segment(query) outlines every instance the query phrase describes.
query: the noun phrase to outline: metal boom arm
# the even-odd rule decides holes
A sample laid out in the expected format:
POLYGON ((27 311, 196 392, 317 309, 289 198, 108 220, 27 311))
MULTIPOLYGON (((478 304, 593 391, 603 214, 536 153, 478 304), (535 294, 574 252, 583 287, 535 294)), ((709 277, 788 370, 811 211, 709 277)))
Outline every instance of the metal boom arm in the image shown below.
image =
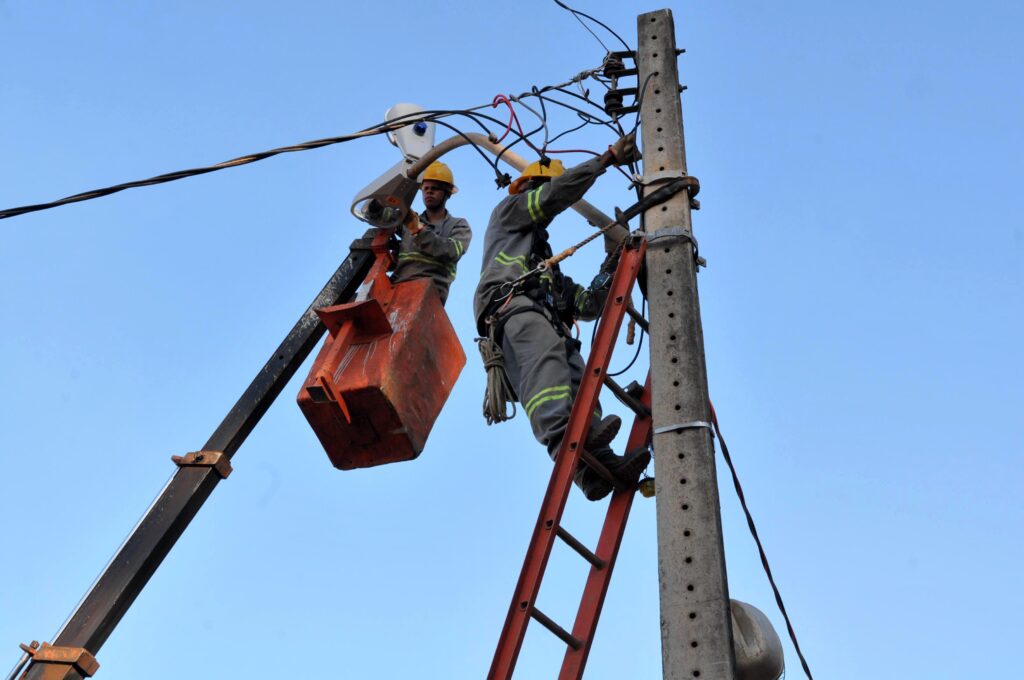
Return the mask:
MULTIPOLYGON (((182 465, 147 511, 52 642, 54 648, 81 648, 95 655, 102 646, 222 478, 216 467, 202 465, 182 465)), ((369 250, 359 249, 357 241, 350 253, 299 319, 204 445, 203 452, 220 452, 229 460, 237 451, 322 336, 325 328, 313 310, 342 302, 352 297, 369 270, 373 257, 369 250)), ((80 680, 87 675, 74 663, 49 663, 34 661, 23 677, 27 680, 80 680)))

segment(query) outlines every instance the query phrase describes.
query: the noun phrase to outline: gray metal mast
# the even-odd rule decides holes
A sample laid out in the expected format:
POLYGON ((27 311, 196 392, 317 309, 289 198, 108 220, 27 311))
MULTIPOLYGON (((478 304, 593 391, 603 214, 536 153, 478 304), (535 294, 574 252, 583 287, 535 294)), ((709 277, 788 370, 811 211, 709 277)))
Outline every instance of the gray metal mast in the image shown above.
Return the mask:
MULTIPOLYGON (((665 679, 733 680, 735 675, 730 612, 710 416, 705 358, 698 296, 689 197, 685 191, 645 213, 649 242, 647 292, 650 309, 650 355, 657 482, 657 508, 663 673, 665 679)), ((687 175, 674 23, 671 10, 665 9, 638 15, 638 86, 644 94, 641 109, 644 180, 648 193, 660 182, 687 175)))

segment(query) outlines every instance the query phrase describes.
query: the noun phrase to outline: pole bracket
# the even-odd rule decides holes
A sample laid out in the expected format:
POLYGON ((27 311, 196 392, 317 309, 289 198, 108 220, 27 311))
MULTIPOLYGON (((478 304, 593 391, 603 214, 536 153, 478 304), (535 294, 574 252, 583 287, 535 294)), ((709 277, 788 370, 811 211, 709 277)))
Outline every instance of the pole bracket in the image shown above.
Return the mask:
POLYGON ((32 655, 32 664, 49 664, 71 666, 81 677, 90 677, 96 673, 100 665, 89 651, 80 647, 73 647, 53 646, 44 642, 32 655))
POLYGON ((233 469, 228 458, 223 452, 217 451, 197 451, 188 453, 183 456, 172 456, 171 460, 179 467, 212 467, 219 474, 222 479, 226 479, 231 473, 233 469))
POLYGON ((672 244, 677 240, 684 240, 690 242, 693 249, 694 261, 698 267, 706 267, 707 263, 706 259, 700 256, 698 243, 691 230, 685 227, 665 227, 647 233, 647 237, 648 243, 652 245, 659 239, 671 239, 672 244))

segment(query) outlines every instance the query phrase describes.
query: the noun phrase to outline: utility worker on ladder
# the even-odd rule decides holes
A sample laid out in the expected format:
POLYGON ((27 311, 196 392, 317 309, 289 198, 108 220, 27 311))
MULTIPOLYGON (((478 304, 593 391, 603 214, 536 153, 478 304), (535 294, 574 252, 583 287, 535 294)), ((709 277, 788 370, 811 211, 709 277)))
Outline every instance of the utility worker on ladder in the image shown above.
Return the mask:
POLYGON ((424 212, 418 215, 412 210, 402 228, 396 266, 391 280, 395 283, 421 278, 430 278, 444 305, 448 295, 450 286, 456 275, 457 263, 469 247, 472 235, 468 222, 462 218, 452 216, 445 207, 448 199, 457 192, 452 173, 446 164, 436 161, 427 167, 423 174, 420 187, 425 208, 424 212))
MULTIPOLYGON (((486 232, 481 277, 474 299, 474 312, 481 338, 480 347, 488 373, 488 391, 484 411, 489 424, 510 418, 505 412, 505 402, 519 400, 529 419, 534 434, 554 459, 560 445, 585 367, 578 341, 572 338, 569 330, 575 318, 592 319, 602 310, 610 277, 599 275, 588 289, 576 284, 555 267, 531 276, 523 277, 552 255, 547 229, 553 218, 579 200, 608 166, 626 164, 638 158, 634 135, 623 136, 602 155, 564 171, 561 161, 543 159, 528 166, 509 187, 509 195, 493 210, 486 232)), ((634 481, 646 467, 651 457, 645 450, 617 457, 609 446, 622 424, 617 415, 601 419, 600 405, 594 415, 584 448, 614 475, 626 481, 634 481)), ((613 486, 582 463, 573 479, 590 501, 609 495, 613 486)))

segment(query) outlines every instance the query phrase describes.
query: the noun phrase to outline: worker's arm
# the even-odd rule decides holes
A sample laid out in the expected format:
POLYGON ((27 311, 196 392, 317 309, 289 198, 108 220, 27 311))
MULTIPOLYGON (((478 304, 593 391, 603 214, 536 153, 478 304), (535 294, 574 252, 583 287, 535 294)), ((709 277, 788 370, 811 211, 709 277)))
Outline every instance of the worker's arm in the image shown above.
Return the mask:
POLYGON ((415 250, 447 264, 455 264, 468 249, 470 244, 472 233, 468 222, 462 218, 457 218, 449 236, 444 238, 431 229, 422 228, 413 235, 408 235, 410 229, 406 228, 407 238, 412 238, 412 244, 415 250))
POLYGON ((545 225, 558 214, 579 201, 608 166, 626 164, 639 158, 635 143, 635 135, 629 134, 619 139, 601 155, 568 169, 565 173, 527 192, 510 196, 495 209, 494 218, 509 231, 526 231, 537 225, 545 225))
POLYGON ((579 284, 575 284, 574 300, 577 318, 581 320, 593 320, 602 312, 607 297, 611 278, 610 274, 600 273, 591 283, 589 287, 585 288, 579 284))
POLYGON ((631 133, 620 138, 601 155, 571 168, 561 175, 526 193, 526 206, 532 223, 539 223, 549 220, 581 199, 602 173, 612 165, 625 165, 640 158, 635 143, 635 135, 631 133))
POLYGON ((569 169, 563 174, 523 194, 522 204, 526 211, 530 222, 534 224, 549 221, 581 199, 597 178, 605 172, 607 165, 603 157, 596 157, 569 169))

